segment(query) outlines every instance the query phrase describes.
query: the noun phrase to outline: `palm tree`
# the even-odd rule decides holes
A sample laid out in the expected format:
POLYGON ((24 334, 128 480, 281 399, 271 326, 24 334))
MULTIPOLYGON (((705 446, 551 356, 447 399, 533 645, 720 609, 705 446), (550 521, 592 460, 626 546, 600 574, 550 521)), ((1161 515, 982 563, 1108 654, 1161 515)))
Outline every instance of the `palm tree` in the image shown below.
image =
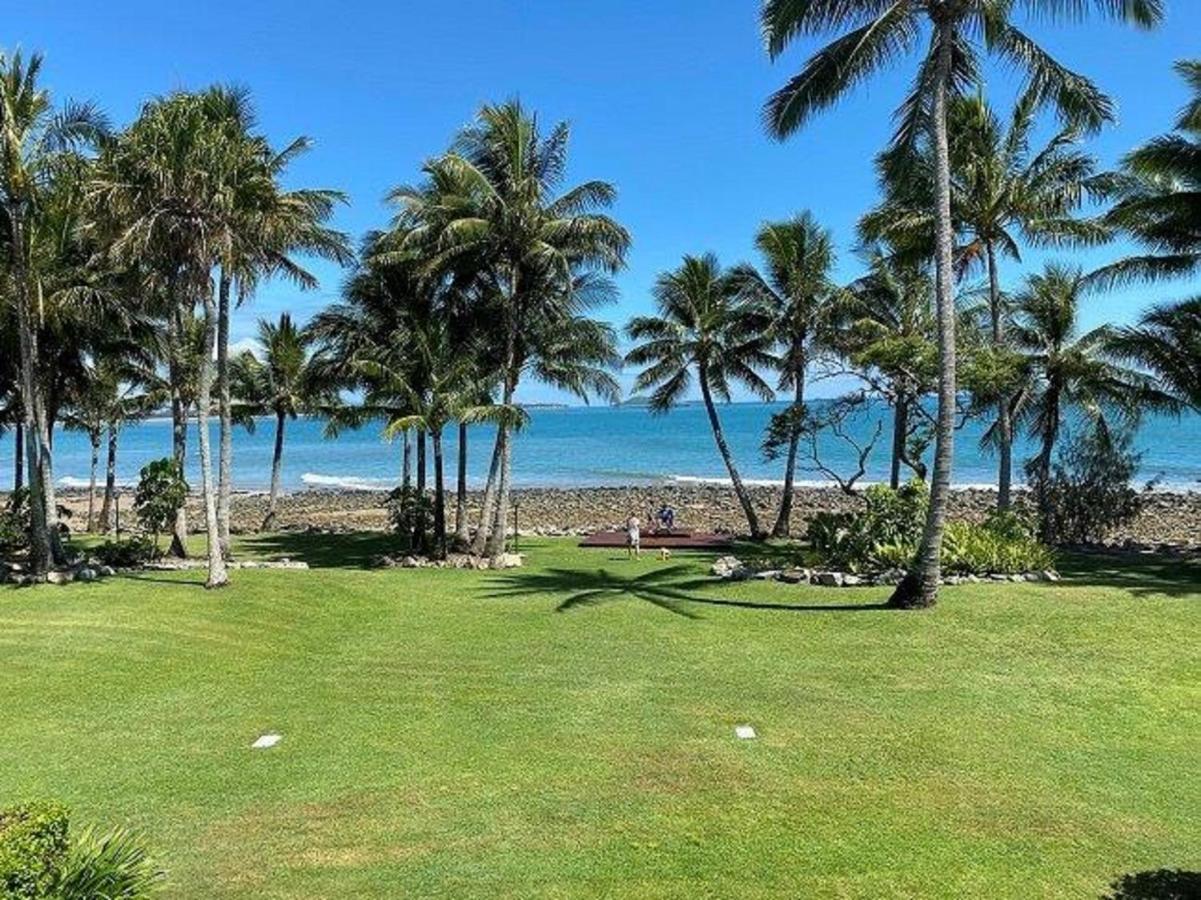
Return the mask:
POLYGON ((19 354, 19 388, 31 513, 30 562, 34 573, 65 560, 58 536, 48 409, 39 379, 44 351, 38 342, 43 306, 37 301, 46 295, 40 280, 42 274, 39 222, 43 207, 61 172, 72 178, 77 173, 72 148, 101 139, 107 125, 91 105, 70 104, 56 113, 48 93, 38 85, 42 61, 36 53, 27 60, 18 52, 10 56, 0 54, 0 212, 15 314, 19 354))
POLYGON ((836 354, 850 361, 856 375, 892 407, 893 421, 889 485, 894 489, 900 486, 902 464, 923 481, 929 473, 922 457, 929 440, 933 423, 920 401, 938 385, 938 356, 933 305, 934 283, 927 265, 891 248, 864 248, 870 272, 848 285, 836 301, 826 342, 836 354))
POLYGON ((729 402, 731 382, 738 382, 766 401, 774 397, 772 389, 755 370, 772 367, 771 314, 741 290, 740 278, 725 273, 713 253, 700 256, 686 256, 678 269, 659 275, 654 290, 659 315, 635 317, 626 328, 630 339, 641 342, 626 355, 626 363, 645 367, 636 378, 635 391, 654 388, 649 400, 652 412, 665 413, 678 403, 692 386, 694 371, 716 443, 753 537, 762 537, 757 514, 740 476, 723 431, 713 398, 729 402))
MULTIPOLYGON (((895 146, 912 146, 919 134, 928 132, 934 151, 934 196, 936 291, 940 364, 935 460, 928 517, 915 567, 894 593, 890 603, 903 608, 933 605, 940 578, 940 553, 951 480, 956 401, 954 259, 948 108, 952 97, 978 78, 978 40, 984 48, 1023 70, 1036 103, 1054 102, 1064 116, 1084 128, 1096 128, 1112 116, 1109 102, 1087 78, 1065 69, 1009 20, 1012 4, 981 0, 763 0, 761 20, 767 52, 775 59, 797 38, 843 28, 850 30, 816 52, 796 76, 770 98, 764 113, 768 130, 781 139, 791 134, 870 75, 919 46, 925 29, 930 37, 911 90, 900 112, 895 146)), ((1103 15, 1151 28, 1163 17, 1160 0, 1096 0, 1090 5, 1103 15)), ((1084 2, 1065 3, 1061 0, 1026 0, 1027 12, 1045 19, 1079 18, 1086 10, 1084 2)))
MULTIPOLYGON (((1038 95, 1029 91, 1018 100, 1005 126, 981 93, 954 98, 949 109, 952 214, 957 244, 955 250, 956 270, 961 276, 979 268, 987 275, 987 322, 994 353, 1006 354, 1004 296, 1001 289, 998 264, 1000 257, 1021 261, 1021 244, 1038 247, 1092 244, 1108 238, 1110 229, 1074 216, 1094 183, 1095 161, 1076 147, 1080 130, 1072 124, 1062 129, 1036 151, 1030 145, 1038 110, 1038 95)), ((898 243, 915 241, 928 252, 933 243, 934 152, 925 140, 913 152, 881 154, 880 171, 886 194, 884 202, 860 221, 860 232, 868 240, 891 239, 898 243)), ((1003 509, 1010 505, 1012 478, 1012 386, 998 386, 995 425, 991 430, 998 452, 998 506, 1003 509)))
POLYGON ((1078 330, 1078 312, 1088 282, 1079 269, 1050 264, 1041 273, 1029 276, 1024 287, 1014 299, 1015 318, 1010 327, 1015 345, 1026 355, 1029 372, 1028 386, 1015 403, 1019 421, 1025 423, 1039 445, 1038 455, 1026 464, 1040 507, 1044 502, 1043 489, 1049 479, 1055 446, 1062 428, 1065 411, 1072 409, 1094 421, 1116 416, 1130 423, 1149 408, 1173 409, 1173 400, 1158 389, 1149 377, 1116 361, 1112 351, 1115 329, 1106 324, 1081 335, 1078 330))
POLYGON ((286 423, 304 413, 327 410, 337 403, 337 391, 328 377, 328 369, 310 353, 315 337, 295 325, 289 313, 282 313, 277 323, 261 318, 258 323, 258 341, 262 348, 262 360, 248 350, 235 360, 232 380, 236 390, 238 412, 244 417, 266 414, 275 416, 275 431, 268 507, 260 529, 266 531, 274 525, 279 492, 286 423))
POLYGON ((1136 325, 1119 329, 1110 342, 1109 349, 1120 357, 1134 362, 1155 374, 1163 388, 1183 405, 1201 410, 1201 296, 1177 303, 1156 306, 1144 314, 1136 325))
POLYGON ((229 365, 229 331, 231 298, 236 286, 238 303, 246 302, 262 279, 279 275, 306 291, 318 287, 317 278, 293 258, 297 253, 329 259, 346 266, 354 259, 345 235, 325 226, 337 204, 346 202, 344 193, 319 189, 285 190, 280 183, 291 163, 312 147, 310 139, 301 136, 277 153, 263 137, 253 134, 255 119, 248 92, 234 88, 213 88, 206 94, 217 115, 227 121, 228 141, 240 150, 230 179, 233 189, 229 204, 233 225, 230 240, 220 262, 217 293, 217 320, 216 386, 220 421, 217 514, 222 553, 229 556, 233 417, 229 365))
POLYGON ((749 265, 735 267, 730 274, 743 292, 770 315, 772 332, 781 348, 777 390, 793 392, 793 403, 788 412, 788 438, 781 503, 771 534, 775 537, 788 537, 793 501, 796 464, 804 406, 806 369, 811 363, 822 315, 829 311, 829 302, 837 292, 831 278, 835 257, 832 234, 820 225, 812 214, 806 211, 789 220, 764 224, 756 234, 755 243, 765 262, 765 276, 749 265))
POLYGON ((1106 286, 1136 282, 1156 282, 1201 274, 1201 60, 1177 62, 1176 70, 1189 84, 1194 95, 1177 120, 1175 133, 1156 137, 1124 159, 1121 173, 1112 177, 1110 186, 1118 201, 1105 217, 1106 223, 1130 235, 1148 250, 1145 254, 1130 257, 1103 268, 1092 276, 1093 280, 1106 286))
POLYGON ((170 339, 172 402, 177 450, 187 422, 182 394, 184 334, 198 302, 202 310, 203 334, 195 403, 206 531, 208 566, 207 588, 228 584, 228 571, 221 551, 208 424, 218 320, 212 272, 228 256, 238 221, 229 204, 245 150, 218 88, 199 93, 179 92, 148 102, 133 125, 103 154, 93 192, 96 205, 114 235, 109 254, 120 263, 147 265, 149 288, 166 296, 170 339))
MULTIPOLYGON (((544 136, 537 119, 517 101, 482 107, 475 122, 460 132, 451 151, 426 165, 427 186, 398 188, 390 195, 401 210, 399 221, 410 227, 407 247, 426 245, 434 251, 426 259, 433 270, 470 269, 495 289, 497 320, 496 344, 500 349, 501 405, 511 409, 522 371, 527 368, 525 336, 540 330, 543 323, 569 318, 580 311, 575 302, 574 279, 583 274, 617 271, 623 264, 630 241, 627 231, 601 211, 614 203, 616 190, 607 182, 589 181, 557 194, 566 168, 570 128, 561 122, 544 136)), ((497 478, 487 489, 476 545, 491 556, 503 550, 511 484, 512 451, 509 425, 498 426, 495 451, 497 478)))

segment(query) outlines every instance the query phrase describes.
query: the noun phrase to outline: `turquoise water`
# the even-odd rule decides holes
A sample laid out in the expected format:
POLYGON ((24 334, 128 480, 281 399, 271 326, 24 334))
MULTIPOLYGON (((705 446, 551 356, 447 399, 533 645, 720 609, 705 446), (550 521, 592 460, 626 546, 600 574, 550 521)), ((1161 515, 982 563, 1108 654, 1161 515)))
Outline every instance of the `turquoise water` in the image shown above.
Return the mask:
MULTIPOLYGON (((531 425, 515 439, 514 480, 524 486, 584 486, 724 479, 726 473, 715 447, 703 406, 689 403, 661 417, 637 407, 533 409, 531 425)), ((387 488, 399 480, 401 444, 382 441, 377 427, 344 433, 334 440, 323 439, 321 421, 304 419, 288 423, 283 472, 284 489, 292 491, 307 488, 387 488)), ((1136 436, 1136 447, 1144 453, 1139 482, 1158 477, 1164 487, 1197 488, 1201 482, 1201 416, 1190 414, 1178 419, 1146 420, 1136 436)), ((781 463, 764 461, 759 449, 765 424, 780 404, 747 403, 720 407, 724 428, 745 479, 764 482, 781 480, 781 463)), ((234 483, 239 490, 262 490, 268 487, 274 422, 262 419, 252 435, 239 428, 234 437, 234 483)), ((156 418, 127 428, 122 434, 117 478, 126 483, 134 481, 141 466, 170 452, 170 422, 156 418)), ((958 433, 954 479, 957 484, 993 484, 996 462, 978 446, 982 425, 971 422, 958 433)), ((86 484, 90 451, 85 436, 60 430, 55 437, 55 478, 66 487, 86 484)), ((884 427, 869 464, 867 480, 887 479, 889 422, 886 408, 878 408, 854 423, 853 433, 866 439, 881 420, 884 427)), ((469 474, 473 484, 481 483, 486 474, 493 433, 483 427, 472 429, 469 444, 469 474)), ((823 461, 840 472, 853 470, 854 451, 829 434, 820 442, 823 461)), ((6 486, 11 476, 13 444, 11 434, 0 438, 0 482, 6 486)), ((453 432, 446 439, 447 480, 453 479, 456 446, 453 432)), ((1023 441, 1014 457, 1020 460, 1031 454, 1031 446, 1023 441)), ((798 479, 821 482, 821 474, 800 471, 798 479)), ((189 468, 189 481, 199 486, 194 460, 189 468)), ((194 456, 196 443, 194 427, 188 450, 194 456)))

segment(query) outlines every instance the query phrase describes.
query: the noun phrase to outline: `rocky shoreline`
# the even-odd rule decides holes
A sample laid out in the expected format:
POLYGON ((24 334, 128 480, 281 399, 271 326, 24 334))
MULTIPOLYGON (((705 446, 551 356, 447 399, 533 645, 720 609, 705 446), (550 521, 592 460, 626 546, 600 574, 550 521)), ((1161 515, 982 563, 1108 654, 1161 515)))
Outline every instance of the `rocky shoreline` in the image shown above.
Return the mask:
MULTIPOLYGON (((732 489, 719 485, 664 485, 574 488, 525 488, 514 491, 515 507, 510 519, 524 535, 578 534, 619 527, 632 512, 645 519, 664 502, 676 508, 677 526, 698 530, 738 533, 745 530, 745 521, 732 489)), ((344 532, 385 529, 388 525, 383 493, 364 491, 301 491, 279 498, 276 530, 344 532)), ((1111 543, 1161 546, 1201 547, 1201 492, 1150 492, 1144 495, 1144 510, 1134 522, 1110 536, 1111 543)), ((862 501, 833 488, 804 486, 797 489, 791 525, 793 534, 803 534, 808 519, 816 512, 853 510, 862 501)), ((950 510, 953 518, 980 519, 995 503, 995 490, 972 488, 953 491, 950 510)), ((266 496, 257 494, 236 494, 233 500, 233 530, 239 533, 257 532, 266 511, 266 496)), ((781 491, 777 486, 757 486, 750 489, 752 501, 765 527, 773 525, 781 491)), ((71 527, 81 529, 86 518, 86 492, 60 490, 59 501, 72 510, 71 527)), ((198 496, 189 500, 190 525, 197 530, 203 523, 198 496)), ((468 497, 469 521, 475 522, 483 492, 471 492, 468 497)), ((123 518, 132 515, 128 494, 121 502, 123 518)), ((447 496, 447 512, 453 528, 454 496, 447 496)))

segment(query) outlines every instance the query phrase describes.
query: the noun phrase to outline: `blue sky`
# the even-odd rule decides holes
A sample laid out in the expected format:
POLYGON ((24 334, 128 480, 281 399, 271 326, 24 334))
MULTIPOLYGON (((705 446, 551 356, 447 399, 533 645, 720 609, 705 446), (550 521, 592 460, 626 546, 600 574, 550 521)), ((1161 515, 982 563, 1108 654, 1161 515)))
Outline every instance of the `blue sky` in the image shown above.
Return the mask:
MULTIPOLYGON (((251 88, 263 130, 279 145, 302 133, 315 140, 315 149, 291 169, 292 185, 339 188, 351 197, 335 224, 356 236, 387 221, 382 196, 391 185, 416 180, 421 160, 440 151, 480 104, 517 95, 547 121, 565 119, 573 125, 571 179, 604 178, 621 192, 615 213, 635 237, 628 268, 618 277, 622 301, 606 313, 617 324, 652 307, 649 290, 657 272, 675 266, 683 253, 713 250, 727 263, 753 258, 751 239, 760 222, 810 208, 833 230, 842 250, 838 273, 849 280, 859 271, 850 249, 855 220, 876 199, 872 159, 891 134, 890 116, 914 67, 910 60, 872 81, 785 144, 767 139, 758 118, 765 97, 799 67, 816 42, 802 43, 773 65, 762 51, 757 26, 757 2, 722 0, 461 0, 457 2, 379 2, 150 2, 66 3, 52 1, 15 6, 5 13, 5 43, 46 55, 45 81, 58 96, 94 99, 118 125, 133 119, 142 100, 168 90, 231 81, 251 88)), ((1170 69, 1174 59, 1200 55, 1201 5, 1194 0, 1167 0, 1168 23, 1150 34, 1095 21, 1078 25, 1028 27, 1061 61, 1093 77, 1118 102, 1119 123, 1088 143, 1105 165, 1149 136, 1167 130, 1186 93, 1170 69)), ((304 320, 336 295, 341 277, 335 268, 318 264, 323 286, 307 294, 285 284, 266 284, 233 323, 235 341, 253 334, 255 319, 288 309, 304 320)), ((1137 290, 1091 299, 1085 324, 1128 320, 1149 302, 1197 291, 1195 284, 1137 290)), ((989 68, 989 95, 1006 104, 1017 83, 1010 72, 989 68)), ((1123 251, 1119 246, 1073 255, 1085 268, 1099 264, 1123 251)), ((546 389, 530 387, 526 400, 555 399, 546 389)), ((1015 282, 1021 269, 1009 266, 1005 280, 1015 282)), ((1029 254, 1027 267, 1041 263, 1040 254, 1029 254)))

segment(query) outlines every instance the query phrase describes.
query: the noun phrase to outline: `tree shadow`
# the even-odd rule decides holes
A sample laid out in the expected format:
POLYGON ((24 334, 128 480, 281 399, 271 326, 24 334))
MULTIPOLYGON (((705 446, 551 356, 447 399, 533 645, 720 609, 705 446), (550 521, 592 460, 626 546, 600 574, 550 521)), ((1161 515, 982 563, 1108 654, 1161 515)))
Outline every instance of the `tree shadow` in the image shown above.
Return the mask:
POLYGON ((1119 588, 1140 597, 1160 596, 1175 597, 1201 597, 1201 561, 1173 556, 1130 553, 1064 553, 1059 560, 1058 570, 1064 578, 1063 584, 1069 587, 1097 586, 1119 588))
POLYGON ((314 568, 370 569, 374 558, 384 554, 396 556, 405 554, 397 536, 389 533, 364 531, 335 534, 296 532, 277 532, 248 535, 239 538, 234 550, 248 556, 283 557, 304 562, 314 568))
POLYGON ((1161 869, 1125 874, 1110 884, 1110 893, 1102 895, 1101 900, 1201 900, 1201 872, 1188 871, 1175 869, 1161 869))
POLYGON ((887 604, 796 604, 709 597, 697 594, 696 590, 715 587, 713 580, 693 577, 684 580, 683 576, 695 574, 689 566, 679 565, 650 570, 634 576, 615 574, 606 569, 584 570, 553 568, 536 572, 513 571, 492 580, 491 586, 497 596, 505 598, 527 597, 533 594, 568 594, 554 609, 560 612, 626 598, 635 598, 686 618, 699 618, 698 614, 686 607, 691 604, 762 611, 803 612, 850 612, 888 609, 887 604))

